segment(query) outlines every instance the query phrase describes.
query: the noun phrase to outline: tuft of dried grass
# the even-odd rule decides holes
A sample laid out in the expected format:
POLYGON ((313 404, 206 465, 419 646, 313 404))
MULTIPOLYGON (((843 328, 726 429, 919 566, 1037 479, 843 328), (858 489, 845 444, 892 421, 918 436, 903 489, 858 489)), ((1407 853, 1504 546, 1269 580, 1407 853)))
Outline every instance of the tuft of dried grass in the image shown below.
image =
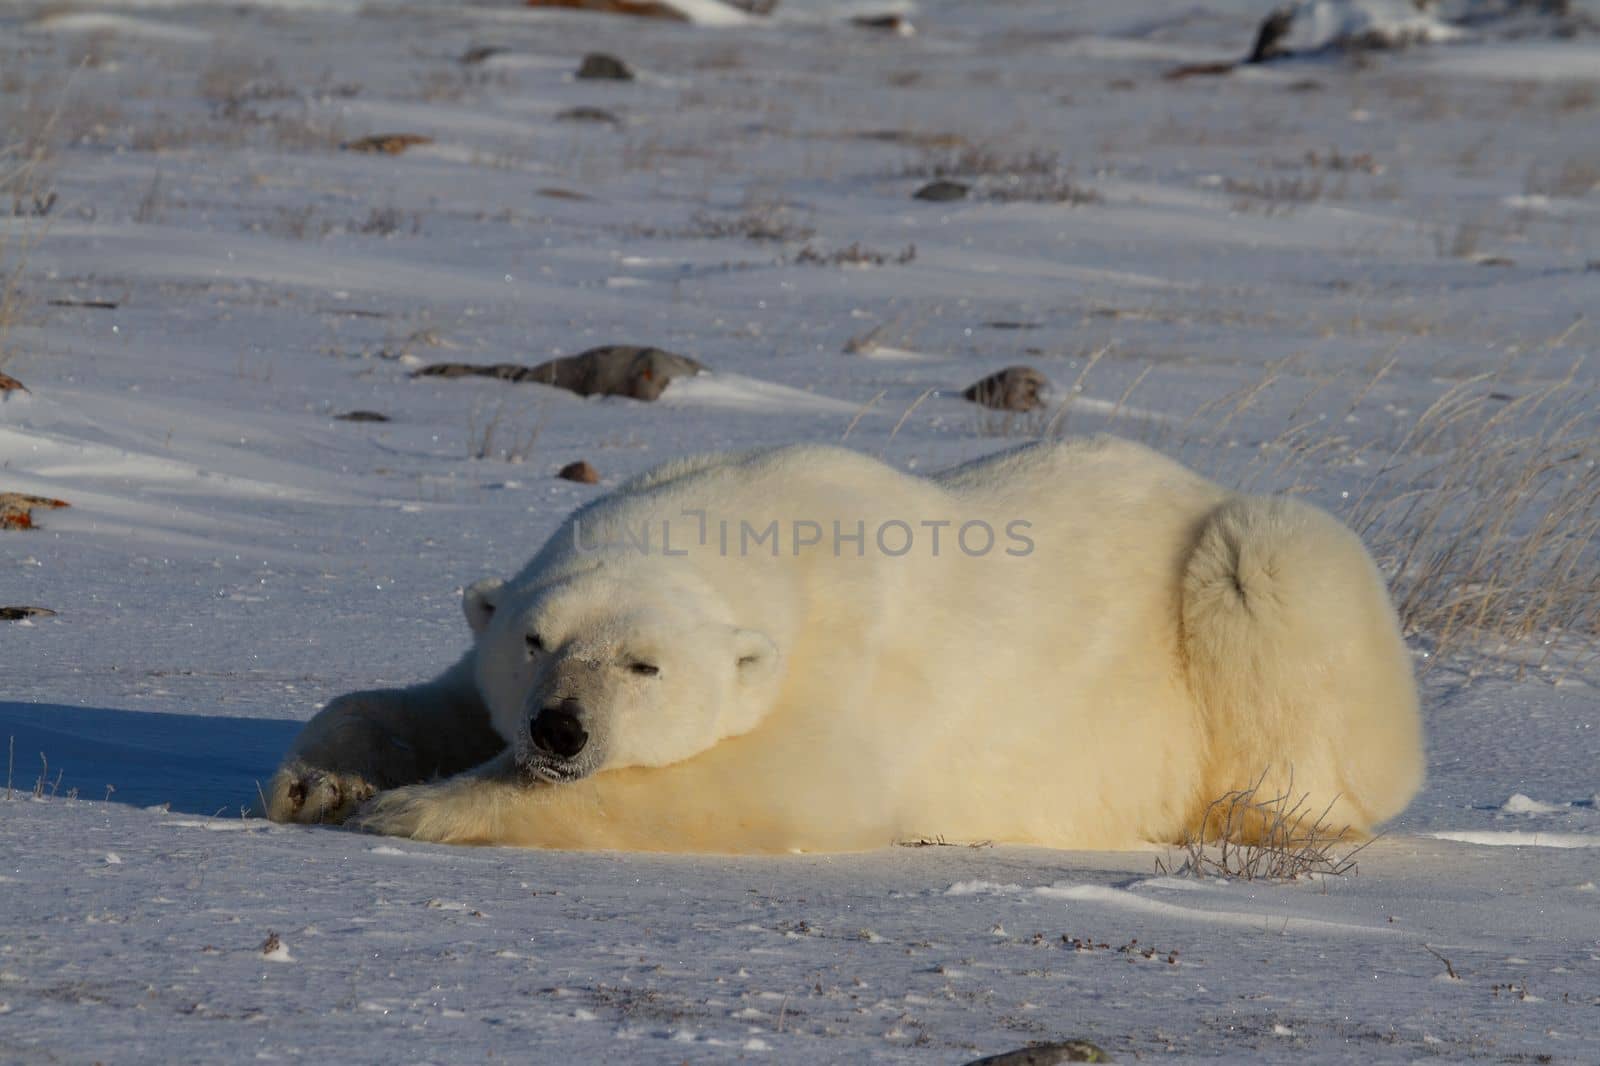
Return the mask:
MULTIPOLYGON (((1585 375, 1580 357, 1557 379, 1540 384, 1519 381, 1512 364, 1453 384, 1428 406, 1386 451, 1375 445, 1356 447, 1339 431, 1344 419, 1315 415, 1306 410, 1330 381, 1319 381, 1289 416, 1287 428, 1259 448, 1240 487, 1248 492, 1256 480, 1293 481, 1291 492, 1314 492, 1330 457, 1370 468, 1363 487, 1333 508, 1362 537, 1387 580, 1405 632, 1426 646, 1422 670, 1469 648, 1502 651, 1520 646, 1518 672, 1547 667, 1553 654, 1576 643, 1593 649, 1600 641, 1600 417, 1600 389, 1585 375)), ((1162 443, 1181 452, 1198 444, 1212 450, 1230 424, 1275 386, 1295 361, 1294 356, 1274 366, 1258 381, 1205 407, 1162 443)), ((1343 411, 1349 415, 1396 364, 1392 354, 1343 411)), ((1581 319, 1545 347, 1559 350, 1583 323, 1581 319)))
POLYGON ((905 265, 914 261, 917 255, 916 244, 910 244, 897 251, 890 251, 867 247, 856 241, 847 246, 831 250, 820 249, 808 243, 795 254, 793 262, 800 265, 847 267, 860 267, 881 266, 890 264, 905 265))
POLYGON ((490 409, 476 404, 469 414, 467 430, 467 455, 469 459, 500 461, 515 464, 523 463, 531 456, 543 431, 544 413, 542 405, 528 418, 508 409, 508 402, 503 395, 490 409))
POLYGON ((1004 203, 1015 202, 1052 203, 1078 206, 1102 203, 1103 197, 1093 188, 1080 184, 1063 172, 1044 175, 1008 175, 1003 179, 990 184, 984 190, 988 199, 1004 203))
MULTIPOLYGON (((1361 467, 1364 485, 1331 503, 1331 509, 1361 535, 1385 576, 1406 634, 1423 646, 1422 672, 1464 651, 1486 651, 1516 665, 1517 674, 1550 668, 1558 656, 1565 669, 1600 650, 1600 390, 1580 357, 1552 381, 1525 378, 1514 361, 1450 386, 1387 445, 1352 442, 1343 425, 1398 364, 1396 343, 1349 401, 1327 412, 1325 394, 1338 378, 1307 371, 1302 355, 1292 353, 1231 392, 1203 403, 1188 419, 1140 423, 1127 402, 1149 369, 1124 390, 1110 416, 1111 428, 1215 474, 1215 457, 1231 447, 1242 420, 1297 377, 1311 376, 1311 386, 1288 413, 1279 436, 1258 443, 1248 465, 1226 477, 1237 490, 1316 495, 1331 469, 1361 467)), ((1064 435, 1072 403, 1099 359, 1091 355, 1059 408, 1047 417, 983 414, 979 434, 1049 439, 1064 435)), ((1558 352, 1587 322, 1581 318, 1540 348, 1558 352)))
POLYGON ((994 176, 1023 176, 1046 177, 1057 174, 1061 168, 1059 152, 1035 150, 1008 151, 991 145, 961 145, 951 149, 926 151, 920 160, 901 171, 902 177, 939 178, 994 176))
POLYGON ((1205 810, 1199 833, 1188 831, 1181 842, 1183 861, 1175 869, 1163 858, 1156 859, 1156 872, 1169 876, 1246 880, 1289 881, 1316 876, 1341 876, 1358 872, 1356 856, 1373 841, 1351 845, 1348 826, 1333 827, 1326 819, 1334 801, 1319 812, 1308 806, 1309 794, 1294 795, 1293 774, 1283 792, 1264 798, 1261 791, 1266 775, 1266 770, 1251 786, 1226 793, 1212 801, 1205 810))
POLYGON ((1600 638, 1600 428, 1594 415, 1600 403, 1596 388, 1580 379, 1581 358, 1559 380, 1521 393, 1505 392, 1491 373, 1455 384, 1425 410, 1375 474, 1347 516, 1386 569, 1404 628, 1432 639, 1434 660, 1469 642, 1511 645, 1543 639, 1542 667, 1565 635, 1592 642, 1600 638))
POLYGON ((1524 189, 1527 194, 1561 198, 1581 199, 1600 187, 1600 155, 1569 157, 1553 165, 1545 160, 1531 164, 1524 181, 1524 189))
POLYGON ((1308 177, 1295 176, 1258 179, 1226 179, 1223 184, 1223 190, 1231 196, 1233 209, 1242 214, 1255 212, 1270 215, 1292 212, 1324 198, 1325 191, 1323 179, 1316 175, 1308 177))
POLYGON ((24 257, 7 239, 6 234, 0 231, 0 368, 5 367, 15 355, 7 340, 12 328, 16 325, 22 300, 20 287, 24 257))
POLYGON ((728 216, 699 211, 692 217, 688 236, 712 239, 740 238, 753 241, 788 242, 807 240, 816 234, 814 227, 795 219, 784 205, 775 203, 752 203, 739 213, 728 216))
MULTIPOLYGON (((34 219, 41 228, 49 222, 41 222, 55 205, 57 195, 49 189, 44 171, 50 152, 51 132, 60 113, 60 107, 45 120, 35 135, 14 144, 0 146, 0 196, 12 216, 34 219)), ((0 368, 4 368, 15 354, 6 342, 10 331, 18 323, 23 301, 21 284, 29 250, 39 234, 32 223, 19 236, 0 228, 0 368)))

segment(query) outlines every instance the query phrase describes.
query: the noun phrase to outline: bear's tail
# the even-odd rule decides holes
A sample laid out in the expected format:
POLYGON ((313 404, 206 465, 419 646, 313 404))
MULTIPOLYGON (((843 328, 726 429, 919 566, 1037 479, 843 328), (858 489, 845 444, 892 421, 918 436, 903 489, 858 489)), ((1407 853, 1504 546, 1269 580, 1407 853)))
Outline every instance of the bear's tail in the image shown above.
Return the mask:
POLYGON ((1189 830, 1214 834, 1218 826, 1201 824, 1211 800, 1259 784, 1258 801, 1290 793, 1314 819, 1326 809, 1328 828, 1362 833, 1402 811, 1421 785, 1424 765, 1416 691, 1409 657, 1381 576, 1357 536, 1318 508, 1289 498, 1240 496, 1220 505, 1203 523, 1184 573, 1181 592, 1182 639, 1191 689, 1203 715, 1208 746, 1204 779, 1189 830))

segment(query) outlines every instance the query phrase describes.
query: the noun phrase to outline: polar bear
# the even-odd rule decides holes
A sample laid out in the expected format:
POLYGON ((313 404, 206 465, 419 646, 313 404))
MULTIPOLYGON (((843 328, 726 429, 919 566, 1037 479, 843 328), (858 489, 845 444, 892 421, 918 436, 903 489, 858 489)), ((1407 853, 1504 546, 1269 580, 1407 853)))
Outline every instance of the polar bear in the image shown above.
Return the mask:
POLYGON ((1381 578, 1356 535, 1303 501, 1234 494, 1139 444, 1099 437, 1020 447, 923 479, 846 449, 803 445, 669 462, 577 511, 514 578, 476 583, 463 596, 473 647, 439 678, 417 687, 340 696, 308 724, 267 791, 268 815, 280 821, 345 822, 366 830, 433 841, 560 848, 742 853, 863 850, 923 834, 1084 849, 1127 849, 1207 832, 1207 804, 1233 789, 1291 790, 1334 825, 1362 834, 1404 809, 1423 779, 1421 727, 1411 664, 1381 578))

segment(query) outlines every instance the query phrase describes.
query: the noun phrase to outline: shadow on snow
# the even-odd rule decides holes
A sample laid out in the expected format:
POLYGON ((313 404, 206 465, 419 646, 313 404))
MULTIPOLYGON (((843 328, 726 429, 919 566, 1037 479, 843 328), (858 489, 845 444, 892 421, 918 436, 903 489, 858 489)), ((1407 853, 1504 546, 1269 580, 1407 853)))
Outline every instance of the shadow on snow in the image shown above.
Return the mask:
POLYGON ((75 788, 81 800, 106 800, 108 785, 114 787, 110 801, 138 806, 170 804, 172 810, 195 814, 236 813, 241 806, 256 804, 257 781, 263 786, 303 723, 292 720, 224 717, 0 701, 0 759, 8 758, 13 743, 12 788, 29 795, 42 776, 44 793, 65 796, 75 788), (41 752, 49 765, 42 774, 41 752))

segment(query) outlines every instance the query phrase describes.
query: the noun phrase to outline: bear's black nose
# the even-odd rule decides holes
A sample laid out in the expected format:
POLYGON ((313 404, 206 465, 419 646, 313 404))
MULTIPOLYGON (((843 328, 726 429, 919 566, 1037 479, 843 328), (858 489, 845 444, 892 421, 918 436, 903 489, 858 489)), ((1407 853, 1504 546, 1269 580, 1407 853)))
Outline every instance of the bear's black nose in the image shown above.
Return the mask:
POLYGON ((585 747, 588 737, 575 712, 564 705, 544 709, 534 716, 530 728, 531 739, 535 747, 542 751, 566 759, 574 758, 585 747))

